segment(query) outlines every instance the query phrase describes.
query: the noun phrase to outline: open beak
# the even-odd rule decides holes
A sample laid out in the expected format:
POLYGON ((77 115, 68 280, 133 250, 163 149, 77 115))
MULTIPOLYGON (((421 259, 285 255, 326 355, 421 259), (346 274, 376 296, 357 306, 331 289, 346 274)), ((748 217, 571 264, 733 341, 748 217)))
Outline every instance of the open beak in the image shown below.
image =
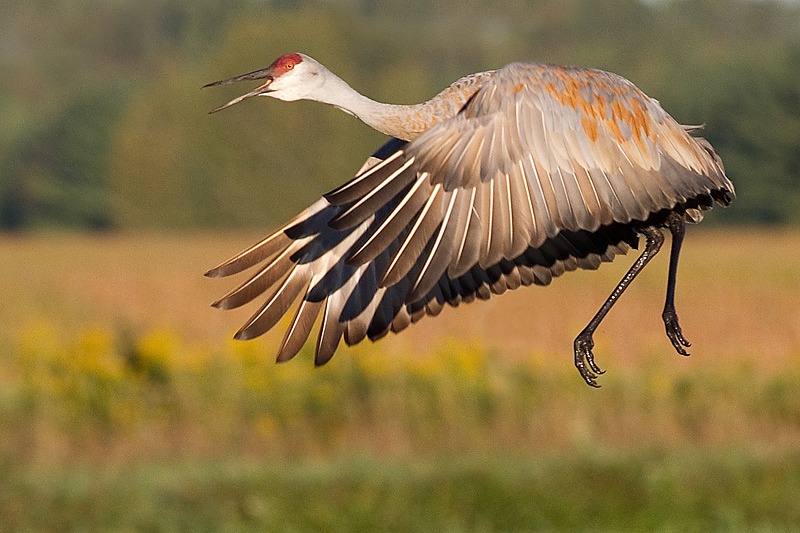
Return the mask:
POLYGON ((208 113, 214 113, 233 105, 247 98, 264 94, 271 92, 270 85, 275 78, 271 75, 271 68, 265 68, 245 74, 207 84, 203 86, 203 88, 231 83, 241 81, 263 79, 267 80, 262 85, 251 91, 230 101, 208 113))

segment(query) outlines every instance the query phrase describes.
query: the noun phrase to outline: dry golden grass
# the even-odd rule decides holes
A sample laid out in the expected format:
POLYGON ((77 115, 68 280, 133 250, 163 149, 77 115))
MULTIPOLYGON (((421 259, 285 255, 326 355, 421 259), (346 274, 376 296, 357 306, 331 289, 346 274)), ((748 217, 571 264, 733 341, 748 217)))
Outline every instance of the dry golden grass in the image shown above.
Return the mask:
POLYGON ((0 291, 6 296, 0 320, 0 461, 50 470, 77 463, 112 465, 192 457, 315 457, 359 452, 395 457, 484 453, 521 453, 590 448, 618 450, 744 447, 749 450, 794 451, 800 438, 800 283, 800 233, 732 229, 690 232, 679 276, 678 309, 694 355, 686 359, 675 354, 660 323, 668 253, 656 260, 622 298, 596 335, 598 363, 609 372, 601 378, 602 391, 586 387, 572 365, 572 341, 634 259, 625 257, 594 272, 570 272, 549 287, 526 288, 483 302, 447 310, 379 343, 341 349, 324 370, 312 369, 310 348, 285 366, 270 363, 283 332, 280 328, 256 341, 234 342, 229 339, 253 308, 224 313, 207 305, 239 280, 205 279, 202 272, 256 239, 258 235, 124 236, 45 235, 4 237, 0 241, 0 291))
MULTIPOLYGON (((57 234, 0 237, 0 292, 6 296, 0 316, 0 342, 13 343, 19 329, 40 320, 74 333, 93 327, 142 333, 156 329, 168 329, 187 341, 216 346, 222 345, 255 308, 251 307, 223 313, 207 305, 240 280, 204 279, 202 272, 259 238, 256 234, 235 233, 211 235, 130 236, 57 234)), ((677 372, 742 365, 766 373, 797 366, 800 353, 800 232, 774 230, 689 228, 678 279, 677 306, 685 334, 693 344, 690 358, 677 357, 664 334, 660 314, 665 286, 668 253, 662 253, 636 281, 611 312, 596 335, 596 353, 601 367, 614 373, 635 370, 657 358, 667 358, 677 372)), ((379 341, 374 350, 386 354, 427 354, 446 337, 491 348, 500 357, 515 360, 533 357, 557 368, 571 367, 571 346, 574 339, 634 259, 630 254, 593 272, 570 272, 547 287, 527 287, 480 303, 447 309, 436 319, 427 318, 401 334, 379 341)), ((277 329, 258 341, 270 358, 283 333, 277 329)), ((336 357, 347 357, 349 349, 343 346, 336 357)))

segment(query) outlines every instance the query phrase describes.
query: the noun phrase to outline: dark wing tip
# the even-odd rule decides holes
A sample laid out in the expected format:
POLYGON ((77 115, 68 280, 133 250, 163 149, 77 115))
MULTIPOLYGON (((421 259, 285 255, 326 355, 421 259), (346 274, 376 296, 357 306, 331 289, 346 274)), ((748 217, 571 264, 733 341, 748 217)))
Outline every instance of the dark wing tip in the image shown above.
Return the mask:
POLYGON ((220 278, 229 276, 237 273, 241 271, 242 269, 231 268, 233 264, 229 261, 226 262, 210 269, 206 272, 204 274, 205 277, 216 278, 220 278))
POLYGON ((289 361, 294 358, 298 351, 293 351, 285 350, 282 346, 276 357, 275 363, 284 363, 289 361))
POLYGON ((226 310, 231 309, 234 307, 228 305, 227 300, 227 298, 223 298, 221 299, 216 301, 211 304, 211 307, 213 307, 217 309, 226 310))
POLYGON ((324 354, 316 356, 314 360, 314 366, 316 367, 320 367, 326 364, 332 358, 333 354, 334 353, 329 353, 331 354, 324 354))
POLYGON ((221 268, 219 267, 215 267, 205 272, 204 275, 205 277, 214 278, 224 277, 225 274, 223 273, 221 268))
POLYGON ((237 332, 234 336, 234 340, 250 340, 258 336, 254 334, 246 327, 237 332))

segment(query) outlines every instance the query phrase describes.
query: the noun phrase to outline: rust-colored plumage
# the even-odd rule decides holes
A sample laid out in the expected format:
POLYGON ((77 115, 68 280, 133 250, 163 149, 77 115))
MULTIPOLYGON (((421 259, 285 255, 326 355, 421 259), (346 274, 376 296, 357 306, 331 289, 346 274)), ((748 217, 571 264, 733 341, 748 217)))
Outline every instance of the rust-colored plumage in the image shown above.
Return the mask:
POLYGON ((268 237, 206 273, 211 276, 226 276, 263 263, 254 276, 213 304, 222 308, 238 307, 271 290, 264 304, 236 335, 248 339, 268 331, 298 300, 295 315, 277 355, 280 362, 292 358, 304 344, 321 315, 315 358, 317 365, 329 361, 342 337, 348 345, 397 332, 426 315, 437 315, 445 304, 455 306, 530 284, 547 285, 553 278, 576 268, 593 269, 638 245, 640 234, 646 238, 644 251, 574 344, 575 362, 584 379, 593 386, 600 370, 594 362, 592 334, 613 303, 664 242, 663 228, 673 235, 667 295, 662 315, 671 342, 680 354, 690 345, 681 333, 674 307, 675 276, 685 221, 698 222, 715 201, 727 206, 735 191, 711 145, 674 121, 658 104, 622 77, 598 70, 523 62, 462 78, 426 103, 408 106, 381 104, 364 97, 307 55, 291 54, 280 58, 269 68, 221 82, 265 78, 264 85, 222 107, 249 96, 264 95, 286 100, 311 99, 335 105, 391 137, 365 164, 351 181, 331 192, 268 237))

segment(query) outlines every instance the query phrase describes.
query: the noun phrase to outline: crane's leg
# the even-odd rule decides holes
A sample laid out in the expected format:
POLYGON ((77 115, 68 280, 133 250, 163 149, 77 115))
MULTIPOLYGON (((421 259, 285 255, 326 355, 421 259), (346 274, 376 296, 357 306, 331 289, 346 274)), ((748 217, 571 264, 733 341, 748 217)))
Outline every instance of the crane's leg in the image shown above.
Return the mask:
POLYGON ((684 338, 679 325, 674 303, 674 299, 676 280, 678 261, 685 231, 685 224, 683 218, 677 213, 671 212, 666 221, 666 225, 672 235, 671 250, 666 297, 665 304, 662 316, 666 329, 667 335, 678 353, 685 356, 690 354, 684 348, 692 345, 684 338))
POLYGON ((575 338, 574 345, 575 365, 586 383, 594 387, 599 387, 596 381, 597 375, 603 373, 594 361, 594 355, 591 349, 594 347, 593 334, 598 326, 614 304, 638 274, 659 251, 665 239, 664 235, 660 229, 652 225, 641 230, 646 239, 646 245, 644 250, 619 283, 583 331, 575 338))

